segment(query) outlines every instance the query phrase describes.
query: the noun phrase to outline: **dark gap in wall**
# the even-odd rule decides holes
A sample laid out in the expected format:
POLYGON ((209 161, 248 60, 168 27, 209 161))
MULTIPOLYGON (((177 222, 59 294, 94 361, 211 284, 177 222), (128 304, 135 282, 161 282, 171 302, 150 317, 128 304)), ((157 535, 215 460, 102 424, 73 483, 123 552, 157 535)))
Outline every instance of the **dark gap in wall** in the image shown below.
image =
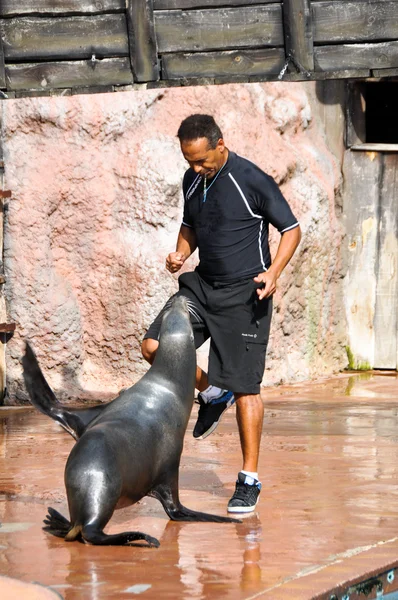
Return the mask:
POLYGON ((398 82, 374 82, 366 84, 365 92, 366 106, 365 121, 366 119, 366 143, 379 143, 398 144, 398 117, 397 113, 398 101, 398 82))

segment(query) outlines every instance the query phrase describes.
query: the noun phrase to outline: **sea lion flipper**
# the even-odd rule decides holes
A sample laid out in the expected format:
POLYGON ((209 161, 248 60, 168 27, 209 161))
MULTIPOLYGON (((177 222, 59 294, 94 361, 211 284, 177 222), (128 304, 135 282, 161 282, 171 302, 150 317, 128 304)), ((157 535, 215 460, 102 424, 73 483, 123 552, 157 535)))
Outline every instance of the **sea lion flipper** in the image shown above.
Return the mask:
POLYGON ((132 531, 115 534, 105 534, 100 527, 95 524, 89 524, 91 525, 84 526, 82 530, 82 536, 85 541, 94 545, 131 545, 133 542, 142 540, 147 542, 149 547, 159 547, 160 543, 157 539, 147 534, 138 531, 132 532, 132 531))
POLYGON ((243 521, 229 517, 224 517, 196 511, 194 511, 185 507, 180 503, 178 495, 178 489, 176 483, 176 476, 170 478, 172 479, 172 485, 166 484, 158 485, 149 495, 158 499, 162 504, 165 511, 171 520, 178 521, 204 522, 229 523, 233 522, 240 523, 243 521))
POLYGON ((63 407, 58 401, 46 380, 42 372, 34 352, 30 344, 26 341, 26 348, 22 361, 24 382, 32 404, 41 412, 57 421, 77 440, 85 430, 85 425, 83 421, 79 416, 63 407))
POLYGON ((241 523, 242 521, 238 519, 228 517, 224 517, 216 515, 194 511, 185 507, 181 504, 180 507, 174 510, 169 513, 170 518, 175 521, 207 522, 224 523, 241 523))

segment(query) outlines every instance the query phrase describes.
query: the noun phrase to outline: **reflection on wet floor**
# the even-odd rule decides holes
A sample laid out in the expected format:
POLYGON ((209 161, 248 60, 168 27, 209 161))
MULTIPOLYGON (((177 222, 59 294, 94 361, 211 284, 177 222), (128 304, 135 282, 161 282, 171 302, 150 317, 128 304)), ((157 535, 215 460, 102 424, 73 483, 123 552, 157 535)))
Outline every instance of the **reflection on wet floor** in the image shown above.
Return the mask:
MULTIPOLYGON (((140 547, 95 547, 52 537, 40 529, 48 505, 68 516, 63 479, 65 462, 74 442, 56 423, 31 409, 0 409, 0 574, 50 586, 68 600, 115 598, 232 599, 257 597, 276 598, 276 591, 283 581, 295 581, 303 575, 332 564, 340 557, 362 552, 364 548, 396 538, 398 532, 398 382, 395 374, 344 375, 319 383, 280 387, 263 393, 266 411, 260 468, 263 490, 256 514, 244 517, 242 524, 171 523, 157 500, 146 498, 137 505, 116 512, 106 530, 110 533, 132 529, 143 531, 158 538, 161 544, 159 549, 140 547)), ((191 434, 197 413, 195 407, 186 438, 180 475, 181 500, 190 508, 224 515, 240 464, 240 449, 233 408, 224 418, 218 429, 205 440, 194 440, 191 434)))

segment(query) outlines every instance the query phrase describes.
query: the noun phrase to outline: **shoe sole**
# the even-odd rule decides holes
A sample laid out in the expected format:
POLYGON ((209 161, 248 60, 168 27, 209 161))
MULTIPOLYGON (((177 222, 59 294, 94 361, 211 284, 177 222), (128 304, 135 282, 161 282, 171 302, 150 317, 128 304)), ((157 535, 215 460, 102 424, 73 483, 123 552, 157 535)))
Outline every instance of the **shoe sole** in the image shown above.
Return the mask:
POLYGON ((254 506, 248 507, 229 507, 228 505, 227 512, 234 513, 246 513, 253 512, 255 509, 258 503, 258 499, 256 503, 254 506))
POLYGON ((221 420, 222 415, 233 405, 229 405, 231 406, 226 406, 226 407, 222 413, 220 415, 218 421, 215 421, 209 429, 204 433, 200 436, 199 436, 194 439, 202 440, 209 436, 217 427, 219 424, 221 420))

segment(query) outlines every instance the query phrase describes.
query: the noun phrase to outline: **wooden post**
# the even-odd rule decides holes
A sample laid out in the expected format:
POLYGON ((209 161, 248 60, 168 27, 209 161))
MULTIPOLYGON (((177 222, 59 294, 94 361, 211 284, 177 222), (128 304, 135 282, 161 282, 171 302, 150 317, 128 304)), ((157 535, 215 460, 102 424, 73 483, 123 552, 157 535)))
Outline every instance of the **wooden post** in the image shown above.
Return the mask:
POLYGON ((313 41, 312 22, 310 0, 283 0, 283 8, 286 52, 287 56, 291 56, 294 64, 302 70, 310 71, 314 71, 313 41))
POLYGON ((378 187, 379 195, 378 252, 377 261, 375 265, 376 300, 373 326, 375 334, 374 367, 378 369, 397 369, 397 331, 398 325, 397 312, 398 280, 397 267, 398 245, 398 227, 396 215, 398 172, 398 163, 397 156, 395 152, 380 154, 381 170, 378 187))
POLYGON ((5 66, 5 60, 4 56, 3 43, 0 34, 0 89, 5 89, 6 87, 5 66))
POLYGON ((349 82, 347 86, 346 128, 346 146, 349 148, 355 145, 366 143, 366 117, 365 112, 366 108, 365 95, 365 82, 349 82))
MULTIPOLYGON (((6 333, 0 333, 0 405, 4 404, 4 398, 6 386, 6 363, 5 359, 6 337, 6 333)), ((0 196, 0 273, 3 274, 3 225, 4 221, 3 216, 3 207, 4 203, 3 192, 0 196)), ((6 307, 3 287, 4 279, 0 284, 0 322, 6 322, 6 307)), ((0 190, 3 191, 4 181, 4 167, 3 154, 2 139, 0 136, 0 161, 1 165, 0 172, 0 190)), ((0 132, 2 124, 4 100, 0 100, 0 132)))
POLYGON ((135 81, 139 82, 154 81, 159 80, 159 69, 157 57, 157 47, 155 35, 153 12, 153 0, 127 0, 127 14, 128 32, 130 51, 130 58, 135 81))

